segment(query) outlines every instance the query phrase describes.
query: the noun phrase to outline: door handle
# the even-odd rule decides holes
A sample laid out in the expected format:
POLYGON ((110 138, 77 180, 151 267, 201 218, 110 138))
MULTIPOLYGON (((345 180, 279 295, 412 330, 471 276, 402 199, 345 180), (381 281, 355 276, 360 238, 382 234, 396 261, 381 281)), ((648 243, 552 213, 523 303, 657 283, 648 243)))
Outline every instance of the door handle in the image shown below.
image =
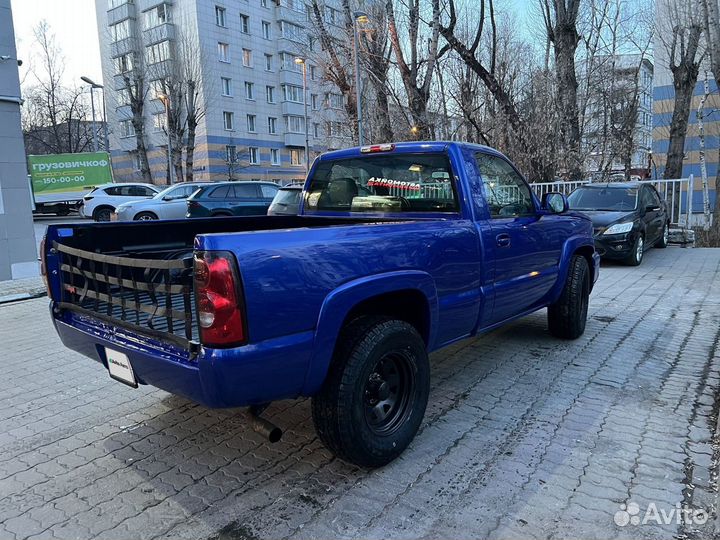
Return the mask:
POLYGON ((511 238, 509 234, 503 233, 496 236, 496 242, 498 247, 509 247, 511 244, 511 238))

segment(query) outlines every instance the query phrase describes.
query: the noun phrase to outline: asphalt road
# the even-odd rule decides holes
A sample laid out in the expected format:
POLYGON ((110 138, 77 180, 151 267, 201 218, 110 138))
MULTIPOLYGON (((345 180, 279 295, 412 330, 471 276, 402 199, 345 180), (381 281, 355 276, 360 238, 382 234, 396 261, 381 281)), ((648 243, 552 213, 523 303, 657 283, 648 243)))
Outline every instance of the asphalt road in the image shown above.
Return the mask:
POLYGON ((603 538, 710 538, 715 535, 718 455, 716 432, 720 378, 720 250, 672 248, 648 251, 641 267, 604 265, 592 298, 586 334, 576 341, 558 341, 547 334, 544 311, 525 318, 499 330, 432 355, 432 387, 429 407, 419 435, 402 457, 383 469, 366 472, 335 459, 314 436, 307 400, 275 403, 267 415, 285 430, 283 441, 271 445, 248 427, 241 410, 209 410, 154 388, 132 389, 110 379, 101 365, 61 347, 48 317, 46 298, 0 305, 0 338, 3 375, 0 379, 0 538, 185 538, 189 539, 326 538, 603 538))

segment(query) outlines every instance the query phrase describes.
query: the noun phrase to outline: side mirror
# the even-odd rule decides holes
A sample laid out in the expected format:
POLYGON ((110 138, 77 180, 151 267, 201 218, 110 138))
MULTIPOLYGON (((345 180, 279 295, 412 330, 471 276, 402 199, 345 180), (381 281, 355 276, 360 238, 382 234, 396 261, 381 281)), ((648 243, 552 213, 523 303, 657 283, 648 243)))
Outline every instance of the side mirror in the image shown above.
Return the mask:
POLYGON ((559 192, 548 192, 542 196, 542 208, 547 211, 554 214, 559 214, 565 212, 569 209, 569 205, 566 196, 559 192))

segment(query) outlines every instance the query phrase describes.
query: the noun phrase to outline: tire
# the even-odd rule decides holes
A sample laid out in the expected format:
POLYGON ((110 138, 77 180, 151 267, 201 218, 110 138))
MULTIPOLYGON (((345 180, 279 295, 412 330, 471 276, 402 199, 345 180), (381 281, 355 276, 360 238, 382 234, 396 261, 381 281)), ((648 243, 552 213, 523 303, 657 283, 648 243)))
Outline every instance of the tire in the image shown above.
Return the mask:
POLYGON ((106 221, 110 221, 111 215, 114 210, 110 207, 98 207, 93 213, 93 219, 96 221, 100 221, 104 222, 106 221))
POLYGON ((660 238, 656 243, 654 247, 663 249, 667 247, 669 243, 669 226, 666 222, 663 228, 663 232, 660 238))
POLYGON ((152 212, 146 212, 148 211, 144 212, 141 212, 137 214, 134 218, 135 221, 145 221, 156 220, 158 219, 157 215, 152 212))
POLYGON ((576 339, 584 333, 586 323, 590 289, 590 273, 587 261, 582 255, 574 255, 571 261, 566 281, 558 301, 548 307, 548 325, 550 333, 554 336, 563 339, 576 339))
POLYGON ((376 317, 364 317, 351 322, 341 333, 327 377, 321 389, 312 399, 312 417, 318 436, 328 449, 342 460, 366 468, 380 467, 390 462, 400 455, 411 442, 418 430, 424 415, 429 395, 429 364, 425 343, 415 328, 405 321, 376 317))
POLYGON ((639 266, 642 262, 645 248, 644 237, 639 233, 633 245, 631 254, 624 260, 625 264, 632 266, 639 266))

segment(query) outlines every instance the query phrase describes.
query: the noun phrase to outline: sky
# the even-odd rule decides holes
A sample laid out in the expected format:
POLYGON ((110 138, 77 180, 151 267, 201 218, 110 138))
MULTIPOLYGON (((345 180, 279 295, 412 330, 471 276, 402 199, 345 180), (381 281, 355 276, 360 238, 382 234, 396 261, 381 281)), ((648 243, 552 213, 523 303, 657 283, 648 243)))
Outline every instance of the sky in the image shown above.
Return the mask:
MULTIPOLYGON (((37 48, 34 42, 33 30, 41 20, 46 19, 56 39, 56 43, 61 49, 65 58, 65 66, 64 83, 71 87, 74 83, 81 84, 80 77, 84 75, 101 84, 102 79, 94 0, 11 0, 13 18, 18 56, 23 62, 19 73, 22 81, 33 64, 32 57, 37 48)), ((25 84, 32 84, 32 75, 25 77, 25 84)))

